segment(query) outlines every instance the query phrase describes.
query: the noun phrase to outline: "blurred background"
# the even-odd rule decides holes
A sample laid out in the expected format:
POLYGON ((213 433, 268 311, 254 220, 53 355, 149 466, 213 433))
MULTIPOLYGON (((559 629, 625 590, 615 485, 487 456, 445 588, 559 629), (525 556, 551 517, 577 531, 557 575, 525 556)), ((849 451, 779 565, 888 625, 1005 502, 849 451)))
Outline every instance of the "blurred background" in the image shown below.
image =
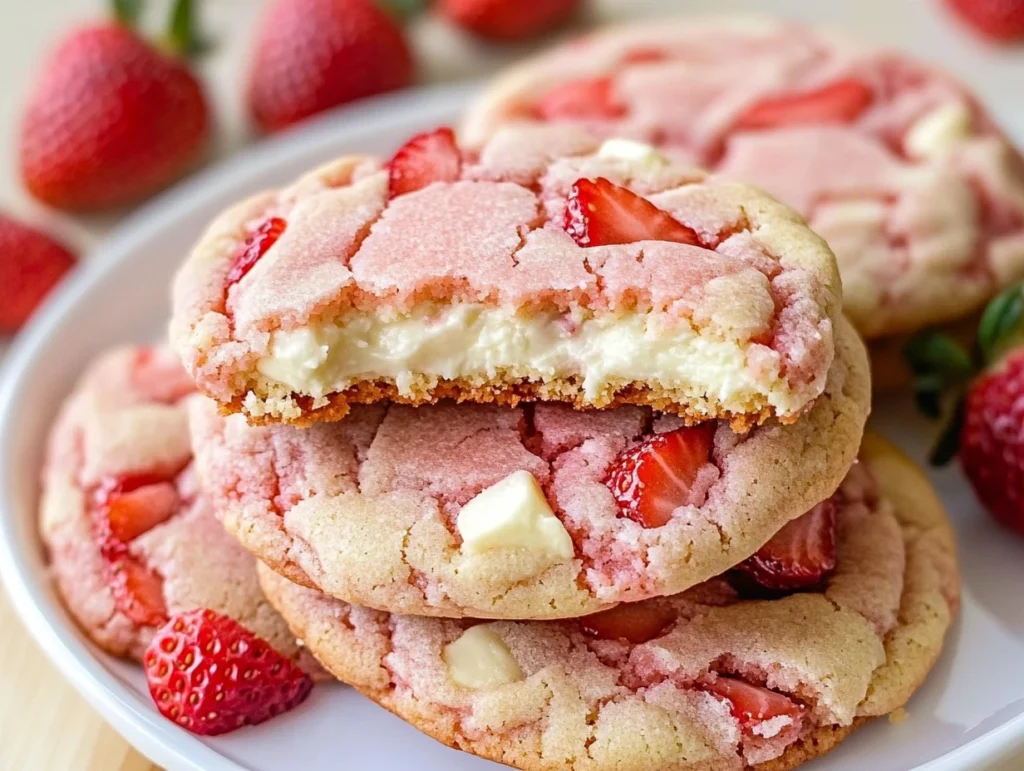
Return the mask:
MULTIPOLYGON (((472 0, 437 0, 430 9, 420 0, 386 0, 412 50, 413 66, 398 78, 413 85, 481 78, 520 56, 563 35, 616 20, 668 14, 759 12, 839 27, 869 42, 900 48, 945 65, 973 88, 1019 145, 1024 142, 1024 42, 1003 39, 1024 35, 1024 10, 1015 18, 1019 31, 984 28, 984 20, 965 20, 965 12, 990 0, 609 0, 569 1, 570 18, 514 29, 517 17, 474 19, 466 11, 472 0)), ((43 171, 26 176, 21 135, 27 104, 52 100, 46 89, 75 88, 74 78, 45 82, 56 46, 83 27, 111 19, 110 6, 102 0, 0 0, 0 212, 50 233, 83 259, 151 192, 129 191, 115 204, 84 212, 66 196, 70 181, 58 190, 43 171)), ((44 659, 21 629, 4 597, 0 596, 0 769, 142 771, 151 767, 89 709, 44 659)), ((183 47, 203 49, 190 66, 204 87, 210 116, 209 143, 170 177, 178 177, 222 159, 298 118, 273 115, 274 104, 255 116, 246 87, 258 56, 261 19, 269 12, 270 0, 196 0, 188 9, 191 19, 178 18, 179 33, 188 28, 192 35, 183 47)), ((116 2, 122 14, 138 15, 136 28, 161 44, 175 0, 151 0, 138 6, 133 0, 116 2)), ((538 0, 503 0, 521 15, 538 0)), ((0 356, 10 337, 0 322, 0 356)), ((539 0, 540 4, 561 5, 563 0, 539 0)), ((0 285, 5 275, 0 253, 0 285)))

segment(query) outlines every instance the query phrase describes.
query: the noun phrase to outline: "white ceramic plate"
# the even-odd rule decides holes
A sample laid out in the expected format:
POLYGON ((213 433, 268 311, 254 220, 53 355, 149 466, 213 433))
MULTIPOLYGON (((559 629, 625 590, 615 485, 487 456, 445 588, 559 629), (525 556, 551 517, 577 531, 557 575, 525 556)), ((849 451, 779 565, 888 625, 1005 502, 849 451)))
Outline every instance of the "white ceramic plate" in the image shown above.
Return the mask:
MULTIPOLYGON (((213 740, 200 740, 162 719, 152 706, 139 669, 101 654, 86 642, 61 607, 49 580, 35 528, 39 467, 45 436, 56 408, 87 360, 107 346, 128 340, 146 341, 162 334, 168 311, 168 285, 173 271, 208 220, 226 204, 253 191, 284 182, 317 163, 347 151, 388 153, 413 132, 452 121, 469 93, 466 88, 445 88, 374 101, 257 147, 165 196, 136 214, 41 312, 10 352, 0 396, 0 573, 22 618, 47 653, 83 694, 142 752, 173 771, 424 769, 428 771, 479 771, 497 766, 442 747, 347 688, 321 685, 303 706, 265 725, 213 740)), ((834 753, 812 766, 817 771, 969 770, 1002 756, 1024 735, 1024 544, 995 527, 980 511, 956 471, 934 475, 960 534, 965 585, 963 615, 951 632, 943 659, 909 707, 910 719, 895 727, 882 719, 859 732, 834 753)), ((880 405, 875 422, 918 457, 930 428, 914 420, 909 403, 880 405)))

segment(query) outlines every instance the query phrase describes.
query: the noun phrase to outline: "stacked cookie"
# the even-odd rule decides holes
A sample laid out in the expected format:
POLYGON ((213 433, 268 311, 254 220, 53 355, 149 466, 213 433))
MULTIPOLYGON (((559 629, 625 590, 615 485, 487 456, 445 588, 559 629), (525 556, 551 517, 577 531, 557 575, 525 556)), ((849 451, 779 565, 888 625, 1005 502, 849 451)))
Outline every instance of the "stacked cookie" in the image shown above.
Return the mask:
MULTIPOLYGON (((211 225, 175 279, 171 343, 188 377, 162 348, 113 352, 88 373, 53 430, 41 524, 68 607, 101 646, 143 658, 147 671, 193 671, 191 639, 216 640, 225 618, 247 630, 246 645, 270 644, 272 665, 241 667, 253 682, 272 669, 276 680, 247 701, 271 705, 258 714, 231 714, 232 726, 257 722, 297 703, 325 670, 448 745, 524 769, 787 768, 827 751, 866 719, 901 709, 932 667, 958 605, 959 587, 952 530, 923 473, 878 435, 863 435, 872 393, 867 352, 843 308, 839 268, 830 247, 793 210, 752 186, 695 170, 680 155, 706 163, 743 156, 744 142, 786 140, 780 163, 818 145, 763 117, 794 111, 762 100, 762 92, 806 85, 812 66, 848 81, 850 63, 887 100, 875 126, 855 131, 802 106, 798 125, 833 137, 842 156, 896 134, 882 118, 925 113, 954 92, 895 63, 827 50, 816 36, 771 26, 730 31, 762 66, 739 65, 766 81, 735 96, 733 110, 752 109, 768 133, 754 139, 710 106, 696 128, 663 90, 668 79, 698 68, 683 90, 695 96, 720 60, 681 53, 698 39, 686 26, 616 33, 587 42, 595 56, 552 55, 503 80, 470 112, 463 146, 447 128, 413 137, 389 160, 350 155, 229 209, 211 225), (629 105, 575 103, 561 86, 543 94, 552 60, 589 96, 611 99, 614 77, 638 82, 629 105), (899 94, 919 87, 930 96, 907 106, 899 94)), ((916 174, 869 173, 878 186, 814 190, 812 221, 829 231, 826 209, 903 201, 916 217, 946 224, 933 194, 960 173, 1013 200, 995 130, 981 122, 978 135, 961 141, 981 166, 965 170, 959 155, 906 157, 916 174)), ((224 729, 223 714, 199 723, 187 705, 206 696, 166 680, 152 687, 161 711, 194 730, 224 729)), ((987 259, 1016 261, 1009 218, 971 232, 987 259)), ((841 209, 834 236, 849 261, 875 265, 841 209)), ((907 241, 886 240, 888 258, 953 236, 923 231, 914 217, 907 241)), ((854 311, 861 330, 897 312, 882 304, 854 311)), ((994 270, 968 271, 986 287, 997 282, 994 270)), ((798 184, 839 179, 793 172, 798 184)), ((841 102, 828 90, 812 104, 841 102)))

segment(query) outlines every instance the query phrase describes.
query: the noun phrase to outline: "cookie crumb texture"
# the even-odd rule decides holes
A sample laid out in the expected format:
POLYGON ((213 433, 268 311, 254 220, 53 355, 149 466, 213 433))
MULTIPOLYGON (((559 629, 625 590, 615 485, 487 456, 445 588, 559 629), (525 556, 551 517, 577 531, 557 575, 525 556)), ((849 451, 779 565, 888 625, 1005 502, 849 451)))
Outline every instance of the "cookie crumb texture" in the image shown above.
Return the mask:
POLYGON ((455 682, 445 652, 464 638, 469 622, 394 615, 352 606, 299 586, 261 565, 259 577, 270 599, 331 672, 430 735, 451 746, 529 771, 677 768, 783 771, 830 750, 866 719, 901 709, 932 668, 959 605, 959 582, 952 531, 938 499, 920 470, 884 440, 868 435, 860 458, 838 492, 838 566, 823 589, 774 599, 746 600, 724 579, 714 579, 681 595, 640 603, 635 611, 672 614, 670 626, 655 639, 635 645, 623 639, 601 639, 588 632, 586 620, 545 622, 491 622, 473 636, 488 638, 481 650, 492 657, 495 646, 505 647, 516 664, 515 675, 492 685, 473 679, 468 687, 455 682), (758 693, 759 688, 771 689, 763 705, 782 705, 775 716, 743 712, 746 705, 721 694, 758 693))
POLYGON ((192 462, 186 403, 197 398, 192 383, 168 347, 124 347, 105 353, 89 367, 62 408, 50 436, 44 470, 39 527, 60 592, 70 613, 89 637, 107 652, 140 660, 157 629, 176 613, 205 607, 229 616, 313 673, 318 670, 309 652, 302 649, 260 591, 255 572, 255 559, 227 534, 198 490, 192 462))
MULTIPOLYGON (((723 422, 716 429, 710 460, 694 470, 690 504, 678 508, 665 526, 649 527, 622 515, 605 478, 620 452, 641 439, 682 426, 681 419, 634 406, 587 412, 554 403, 513 408, 449 403, 415 408, 403 405, 358 407, 343 421, 299 429, 288 425, 250 426, 241 415, 222 416, 208 400, 193 402, 191 425, 202 485, 227 529, 262 560, 291 579, 346 601, 394 612, 436 616, 494 618, 574 618, 617 603, 676 593, 721 573, 754 553, 779 529, 832 494, 856 456, 868 410, 870 392, 865 349, 847 322, 840 322, 837 357, 825 393, 799 423, 785 426, 772 422, 739 435, 723 422), (524 471, 535 479, 572 543, 551 536, 549 513, 508 524, 504 537, 515 546, 501 549, 489 535, 488 549, 464 548, 458 524, 462 508, 488 488, 524 471)), ((523 498, 526 509, 538 504, 523 498)))
POLYGON ((724 417, 740 430, 770 418, 795 421, 822 391, 834 353, 833 328, 840 312, 841 290, 833 254, 796 214, 754 188, 717 179, 675 163, 599 152, 600 141, 577 127, 541 127, 503 132, 479 152, 464 152, 455 178, 389 197, 387 165, 371 158, 343 157, 281 190, 255 197, 232 208, 211 225, 175 279, 171 341, 202 392, 254 422, 306 423, 341 419, 353 404, 387 400, 419 405, 446 398, 514 406, 521 401, 563 401, 581 408, 637 404, 677 413, 691 422, 724 417), (633 191, 692 231, 699 244, 651 240, 581 247, 563 227, 567 198, 576 180, 602 177, 633 191))
POLYGON ((484 143, 505 125, 529 126, 543 120, 584 128, 603 137, 626 136, 656 145, 665 153, 732 178, 756 184, 798 211, 835 252, 843 279, 844 311, 866 338, 889 336, 960 318, 980 309, 998 290, 1024 278, 1024 165, 1017 151, 969 89, 939 68, 887 51, 873 50, 798 24, 759 18, 690 18, 612 27, 547 51, 500 75, 468 110, 459 134, 471 145, 484 143))

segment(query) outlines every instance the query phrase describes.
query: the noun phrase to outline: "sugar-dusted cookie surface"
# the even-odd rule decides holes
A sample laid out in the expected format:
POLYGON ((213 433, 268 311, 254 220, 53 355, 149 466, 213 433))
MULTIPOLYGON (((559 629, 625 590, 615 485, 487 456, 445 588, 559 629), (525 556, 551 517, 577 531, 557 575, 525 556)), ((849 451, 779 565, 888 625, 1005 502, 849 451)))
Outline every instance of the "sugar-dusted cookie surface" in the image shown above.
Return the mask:
POLYGON ((839 322, 836 357, 826 390, 806 416, 792 426, 769 422, 740 435, 723 423, 681 428, 681 419, 631 405, 603 411, 577 411, 566 405, 544 404, 513 408, 489 405, 369 406, 355 408, 345 420, 300 429, 285 425, 251 426, 239 415, 222 416, 208 400, 193 403, 191 424, 201 485, 228 529, 265 562, 292 579, 346 601, 395 612, 458 617, 519 618, 576 617, 617 603, 676 593, 723 572, 752 554, 784 525, 828 497, 841 482, 856 455, 868 410, 870 391, 865 350, 847 321, 839 322), (643 446, 654 453, 634 455, 643 446))
POLYGON ((502 126, 551 122, 581 127, 605 137, 623 136, 660 146, 665 152, 732 178, 758 185, 799 211, 836 252, 844 287, 844 310, 864 336, 873 339, 967 316, 1002 288, 1024 277, 1024 163, 969 89, 934 66, 892 52, 873 50, 793 23, 753 18, 688 17, 600 30, 535 56, 498 77, 468 111, 460 135, 471 145, 481 145, 502 126))
POLYGON ((691 422, 725 417, 742 429, 774 416, 788 423, 798 419, 821 393, 834 352, 833 333, 842 298, 838 273, 831 250, 793 212, 751 186, 715 179, 658 155, 633 157, 572 126, 506 131, 478 151, 461 151, 443 130, 410 141, 446 158, 422 160, 434 176, 415 189, 396 171, 408 147, 387 164, 371 158, 345 157, 277 190, 233 206, 210 226, 175 279, 171 342, 203 393, 253 421, 305 423, 342 418, 352 404, 390 400, 418 405, 448 398, 513 406, 523 400, 565 401, 583 408, 636 404, 676 413, 691 422))
POLYGON ((90 366, 61 410, 51 434, 44 470, 39 526, 59 590, 71 614, 94 643, 114 654, 140 659, 155 631, 176 613, 205 607, 233 618, 286 655, 318 669, 261 593, 255 573, 256 560, 226 533, 197 489, 187 426, 186 401, 201 398, 173 354, 165 347, 122 347, 104 354, 90 366))
POLYGON ((591 617, 569 621, 483 623, 394 615, 349 605, 295 584, 261 565, 260 580, 269 598, 332 673, 429 735, 453 747, 529 771, 643 771, 666 768, 784 771, 826 752, 867 719, 892 712, 905 704, 933 667, 958 607, 960 589, 953 534, 941 504, 923 473, 883 439, 867 435, 860 457, 835 497, 838 559, 834 574, 817 590, 769 599, 748 599, 720 577, 678 596, 618 607, 591 617))

